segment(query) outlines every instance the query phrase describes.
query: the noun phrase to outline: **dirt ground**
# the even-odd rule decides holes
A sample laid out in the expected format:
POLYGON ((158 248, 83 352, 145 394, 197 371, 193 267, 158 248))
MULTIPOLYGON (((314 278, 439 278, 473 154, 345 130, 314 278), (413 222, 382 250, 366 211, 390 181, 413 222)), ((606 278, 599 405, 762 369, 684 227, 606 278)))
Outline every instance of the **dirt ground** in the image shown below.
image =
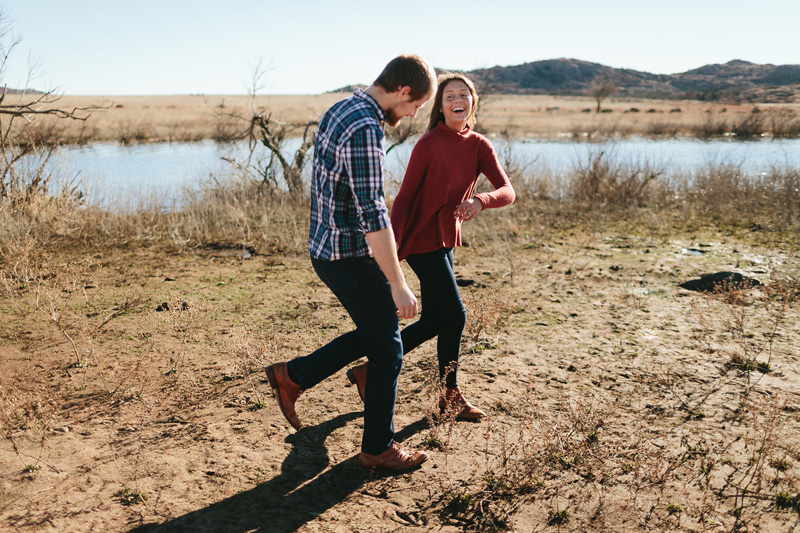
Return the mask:
POLYGON ((490 415, 479 424, 433 419, 435 343, 429 342, 407 356, 401 376, 395 421, 398 439, 407 449, 428 448, 432 458, 417 471, 394 477, 363 470, 357 464, 362 422, 361 403, 342 371, 302 395, 296 408, 306 427, 294 433, 277 408, 261 367, 302 355, 351 328, 346 314, 313 272, 306 257, 226 249, 165 250, 160 247, 93 249, 41 259, 53 275, 27 287, 10 287, 0 303, 2 434, 0 451, 0 529, 26 531, 382 532, 387 531, 800 531, 797 497, 800 490, 800 386, 798 306, 781 304, 780 282, 799 279, 799 250, 783 245, 762 246, 755 234, 736 235, 710 230, 682 235, 607 227, 460 248, 456 254, 456 267, 469 313, 460 374, 464 393, 490 415), (744 273, 766 284, 739 294, 740 300, 688 291, 677 285, 704 273, 729 270, 744 273), (734 363, 743 359, 761 362, 763 372, 734 363))

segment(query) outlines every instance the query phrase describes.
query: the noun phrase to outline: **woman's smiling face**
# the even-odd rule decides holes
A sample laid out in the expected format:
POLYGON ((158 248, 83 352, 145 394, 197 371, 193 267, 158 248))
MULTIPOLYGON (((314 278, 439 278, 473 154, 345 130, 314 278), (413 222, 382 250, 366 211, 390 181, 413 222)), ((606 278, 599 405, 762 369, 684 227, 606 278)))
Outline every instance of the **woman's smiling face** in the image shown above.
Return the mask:
POLYGON ((448 82, 443 92, 441 106, 446 125, 452 129, 460 131, 464 128, 472 112, 473 102, 471 91, 465 83, 459 80, 453 80, 448 82))

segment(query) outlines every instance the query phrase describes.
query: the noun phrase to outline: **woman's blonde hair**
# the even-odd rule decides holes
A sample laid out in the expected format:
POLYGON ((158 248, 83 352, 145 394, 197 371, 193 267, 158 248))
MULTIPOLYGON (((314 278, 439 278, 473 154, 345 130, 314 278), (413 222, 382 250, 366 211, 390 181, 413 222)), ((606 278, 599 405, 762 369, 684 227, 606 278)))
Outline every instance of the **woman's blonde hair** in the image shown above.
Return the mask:
POLYGON ((457 72, 445 72, 438 77, 438 86, 431 111, 429 124, 427 132, 437 127, 440 122, 444 121, 444 115, 442 109, 442 104, 445 87, 452 81, 462 81, 468 88, 472 97, 472 104, 466 124, 472 128, 476 122, 476 112, 479 98, 473 83, 465 74, 457 72))

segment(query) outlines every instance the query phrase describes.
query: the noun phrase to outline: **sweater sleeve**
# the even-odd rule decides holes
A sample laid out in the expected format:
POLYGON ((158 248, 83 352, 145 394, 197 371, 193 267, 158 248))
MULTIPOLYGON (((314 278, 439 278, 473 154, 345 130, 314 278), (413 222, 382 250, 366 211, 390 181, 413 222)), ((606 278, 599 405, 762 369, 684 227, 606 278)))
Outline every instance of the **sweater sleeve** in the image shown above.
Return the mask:
POLYGON ((417 194, 427 170, 429 160, 426 140, 423 136, 417 143, 412 151, 400 189, 394 200, 391 211, 391 222, 398 248, 403 241, 404 232, 409 223, 409 215, 412 203, 417 194))
POLYGON ((478 199, 482 204, 484 209, 503 207, 512 203, 515 199, 515 192, 511 183, 507 175, 500 164, 496 153, 490 142, 486 139, 482 139, 479 152, 479 173, 484 174, 495 189, 493 192, 476 194, 474 197, 478 199))

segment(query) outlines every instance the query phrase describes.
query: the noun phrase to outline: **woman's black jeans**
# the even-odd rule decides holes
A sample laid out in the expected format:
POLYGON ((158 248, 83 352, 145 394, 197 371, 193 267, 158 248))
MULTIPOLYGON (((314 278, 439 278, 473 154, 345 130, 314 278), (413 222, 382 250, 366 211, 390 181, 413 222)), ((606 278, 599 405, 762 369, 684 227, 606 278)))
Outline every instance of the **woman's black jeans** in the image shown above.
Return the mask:
MULTIPOLYGON (((446 374, 445 385, 451 388, 457 387, 457 375, 456 366, 458 361, 462 334, 466 320, 466 312, 457 286, 453 268, 453 248, 442 248, 432 252, 410 255, 405 259, 420 280, 421 311, 420 319, 402 330, 403 352, 407 353, 426 341, 437 335, 437 348, 440 378, 444 377, 449 366, 453 365, 451 371, 446 374)), ((372 368, 370 361, 370 373, 372 368)))

